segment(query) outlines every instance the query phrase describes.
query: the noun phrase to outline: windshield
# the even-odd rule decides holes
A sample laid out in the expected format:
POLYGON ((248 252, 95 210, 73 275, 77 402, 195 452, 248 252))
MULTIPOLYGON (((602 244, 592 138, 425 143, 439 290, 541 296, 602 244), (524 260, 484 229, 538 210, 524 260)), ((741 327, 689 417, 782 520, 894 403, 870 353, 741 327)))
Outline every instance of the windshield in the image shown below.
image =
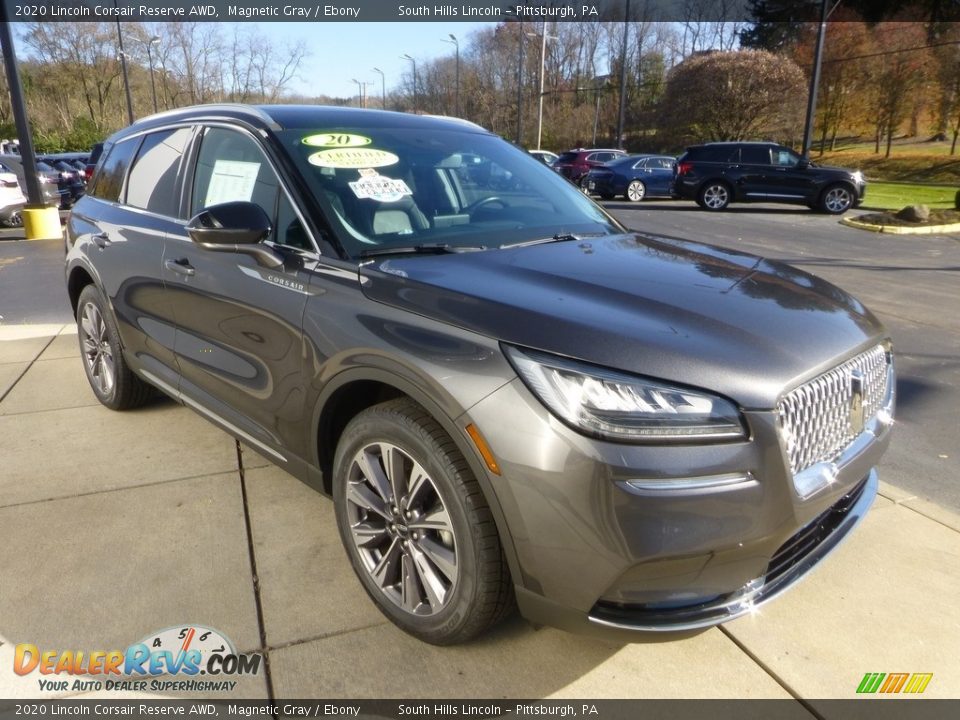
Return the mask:
POLYGON ((440 244, 452 247, 493 247, 562 235, 602 235, 622 233, 624 229, 567 181, 534 158, 491 134, 469 131, 377 128, 327 128, 282 131, 279 136, 328 216, 336 219, 341 242, 350 256, 357 257, 372 250, 440 244))

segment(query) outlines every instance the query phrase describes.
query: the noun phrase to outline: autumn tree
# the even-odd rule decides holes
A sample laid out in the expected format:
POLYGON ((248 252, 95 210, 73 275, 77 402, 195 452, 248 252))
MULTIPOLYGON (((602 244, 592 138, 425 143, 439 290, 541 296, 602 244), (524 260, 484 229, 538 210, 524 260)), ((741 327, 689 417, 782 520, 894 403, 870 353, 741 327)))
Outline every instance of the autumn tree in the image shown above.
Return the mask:
POLYGON ((806 96, 803 73, 793 60, 764 51, 745 50, 734 52, 711 52, 692 57, 671 70, 668 76, 660 120, 661 132, 677 146, 689 141, 740 140, 763 138, 792 139, 801 125, 806 96))

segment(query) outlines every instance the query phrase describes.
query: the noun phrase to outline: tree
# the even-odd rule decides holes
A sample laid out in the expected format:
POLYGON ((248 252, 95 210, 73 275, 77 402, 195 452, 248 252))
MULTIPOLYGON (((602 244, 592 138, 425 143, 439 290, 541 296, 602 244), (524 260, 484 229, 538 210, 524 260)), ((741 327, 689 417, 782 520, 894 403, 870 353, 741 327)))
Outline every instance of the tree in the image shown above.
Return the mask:
POLYGON ((734 52, 712 52, 692 57, 675 67, 668 75, 660 122, 661 133, 676 145, 691 141, 736 140, 767 138, 786 140, 793 138, 802 123, 806 94, 803 72, 792 60, 765 51, 746 50, 734 52))

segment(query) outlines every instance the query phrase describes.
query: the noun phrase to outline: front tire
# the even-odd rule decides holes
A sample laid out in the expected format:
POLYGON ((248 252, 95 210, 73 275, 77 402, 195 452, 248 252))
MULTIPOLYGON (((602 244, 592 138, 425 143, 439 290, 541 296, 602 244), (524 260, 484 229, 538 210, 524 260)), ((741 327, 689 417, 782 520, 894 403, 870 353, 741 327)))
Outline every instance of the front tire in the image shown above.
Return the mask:
POLYGON ((124 410, 142 406, 152 394, 151 388, 131 371, 124 358, 115 321, 102 294, 95 285, 86 285, 79 297, 76 316, 81 355, 88 382, 100 403, 113 410, 124 410))
POLYGON ((625 195, 627 200, 631 202, 641 202, 645 197, 646 190, 645 185, 641 180, 635 179, 628 184, 625 195))
POLYGON ((475 477, 451 439, 424 409, 405 397, 368 408, 349 421, 338 444, 334 460, 333 493, 339 534, 354 570, 370 598, 389 620, 406 632, 426 642, 438 645, 460 644, 475 637, 503 617, 513 606, 512 588, 493 517, 475 477))
POLYGON ((714 181, 706 184, 702 187, 698 195, 698 204, 703 208, 712 211, 721 211, 727 208, 731 200, 731 190, 727 184, 719 181, 714 181))
POLYGON ((820 204, 821 210, 829 214, 842 214, 854 206, 854 197, 853 193, 847 186, 838 184, 826 188, 821 197, 820 204))

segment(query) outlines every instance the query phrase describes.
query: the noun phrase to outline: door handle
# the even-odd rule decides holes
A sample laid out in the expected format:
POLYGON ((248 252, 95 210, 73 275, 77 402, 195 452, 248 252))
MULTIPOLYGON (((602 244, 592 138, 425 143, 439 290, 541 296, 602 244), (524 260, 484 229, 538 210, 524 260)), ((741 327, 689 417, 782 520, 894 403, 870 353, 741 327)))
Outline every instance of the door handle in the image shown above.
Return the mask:
POLYGON ((102 250, 111 244, 108 233, 98 233, 91 236, 92 241, 96 244, 98 248, 102 250))
POLYGON ((194 276, 196 271, 189 263, 189 261, 185 258, 177 260, 169 259, 164 261, 165 268, 171 271, 187 276, 194 276))

